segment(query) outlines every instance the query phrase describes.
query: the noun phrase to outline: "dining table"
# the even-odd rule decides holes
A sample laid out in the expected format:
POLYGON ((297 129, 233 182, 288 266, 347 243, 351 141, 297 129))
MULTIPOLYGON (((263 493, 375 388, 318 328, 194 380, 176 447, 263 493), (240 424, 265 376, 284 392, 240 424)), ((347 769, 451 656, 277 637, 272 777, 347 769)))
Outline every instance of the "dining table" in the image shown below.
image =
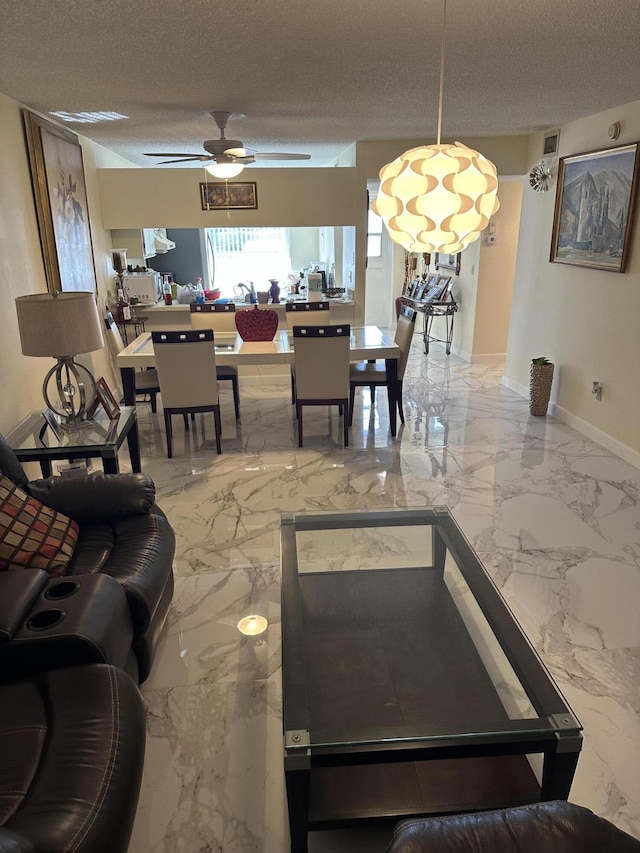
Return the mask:
MULTIPOLYGON (((222 366, 294 364, 294 340, 291 330, 281 329, 271 341, 245 341, 235 332, 215 333, 216 364, 222 366)), ((395 437, 397 432, 398 399, 400 388, 397 376, 400 347, 376 325, 351 326, 350 343, 350 361, 354 362, 385 359, 391 436, 395 437)), ((151 332, 142 333, 117 355, 116 361, 121 373, 125 405, 135 405, 135 369, 155 367, 155 357, 151 332)))

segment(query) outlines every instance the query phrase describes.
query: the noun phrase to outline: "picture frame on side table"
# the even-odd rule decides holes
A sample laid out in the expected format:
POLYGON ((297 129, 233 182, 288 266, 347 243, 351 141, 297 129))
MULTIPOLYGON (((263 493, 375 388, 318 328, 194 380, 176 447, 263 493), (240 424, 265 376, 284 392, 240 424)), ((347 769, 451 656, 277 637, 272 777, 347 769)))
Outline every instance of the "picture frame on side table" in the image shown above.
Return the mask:
POLYGON ((102 405, 110 420, 114 420, 120 413, 120 407, 118 402, 111 391, 104 377, 101 377, 96 380, 96 393, 99 404, 102 405))
POLYGON ((26 136, 33 191, 48 292, 73 291, 96 291, 96 276, 89 219, 82 149, 76 135, 43 119, 23 108, 22 113, 26 136))
POLYGON ((220 182, 200 182, 200 189, 202 210, 258 209, 257 192, 257 182, 234 182, 222 181, 220 182))
POLYGON ((638 142, 560 158, 559 163, 550 262, 559 263, 623 273, 627 264, 638 182, 638 142))
POLYGON ((461 252, 454 254, 435 253, 435 266, 436 270, 444 269, 453 271, 455 275, 459 275, 461 264, 461 252))

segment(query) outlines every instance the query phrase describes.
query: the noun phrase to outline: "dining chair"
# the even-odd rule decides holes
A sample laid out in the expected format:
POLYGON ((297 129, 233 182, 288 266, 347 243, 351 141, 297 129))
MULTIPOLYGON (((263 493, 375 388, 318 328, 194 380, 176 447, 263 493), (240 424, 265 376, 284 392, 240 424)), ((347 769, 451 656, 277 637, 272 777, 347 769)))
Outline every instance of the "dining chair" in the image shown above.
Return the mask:
POLYGON ((221 423, 213 329, 178 331, 155 331, 151 333, 163 405, 168 458, 172 458, 173 450, 171 417, 175 414, 183 414, 188 429, 187 415, 212 411, 214 415, 216 448, 217 454, 221 454, 221 423))
MULTIPOLYGON (((329 324, 330 320, 329 310, 330 306, 328 301, 304 301, 286 303, 285 313, 286 312, 287 327, 291 331, 294 325, 303 323, 306 325, 324 325, 329 324)), ((293 364, 291 367, 291 394, 292 404, 295 405, 295 368, 293 364)))
MULTIPOLYGON (((149 395, 151 406, 151 411, 156 414, 157 408, 157 395, 160 391, 156 367, 147 369, 136 370, 134 376, 136 395, 149 395)), ((114 359, 125 347, 119 328, 115 321, 111 312, 107 312, 104 316, 105 331, 105 335, 109 348, 114 359)))
MULTIPOLYGON (((196 330, 209 328, 217 332, 236 332, 235 317, 235 303, 210 303, 200 304, 190 303, 190 313, 191 327, 196 330)), ((238 372, 237 367, 217 365, 217 381, 230 381, 232 385, 236 420, 240 419, 240 410, 238 372)))
POLYGON ((349 411, 349 360, 351 327, 347 324, 341 325, 294 325, 293 330, 294 345, 295 387, 295 401, 298 426, 298 446, 303 447, 303 423, 302 410, 304 406, 338 405, 344 420, 344 446, 348 447, 349 411))
MULTIPOLYGON (((398 360, 397 373, 397 392, 396 396, 399 416, 401 423, 405 423, 402 398, 402 385, 415 328, 417 311, 406 305, 401 305, 394 340, 401 350, 398 360)), ((350 423, 352 422, 356 386, 369 386, 372 406, 375 401, 375 387, 388 385, 385 363, 377 360, 351 364, 349 373, 350 385, 350 397, 349 401, 350 423)))

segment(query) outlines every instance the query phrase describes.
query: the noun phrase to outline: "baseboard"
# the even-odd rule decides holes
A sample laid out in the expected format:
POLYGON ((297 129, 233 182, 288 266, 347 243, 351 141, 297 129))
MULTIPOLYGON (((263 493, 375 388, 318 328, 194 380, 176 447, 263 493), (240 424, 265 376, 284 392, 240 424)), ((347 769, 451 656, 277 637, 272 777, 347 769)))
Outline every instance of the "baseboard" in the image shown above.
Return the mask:
POLYGON ((635 467, 640 469, 640 453, 584 420, 576 416, 557 404, 553 404, 551 413, 556 418, 607 449, 635 467))
POLYGON ((505 361, 506 353, 487 353, 485 354, 472 354, 470 359, 471 363, 493 363, 498 364, 505 361))
MULTIPOLYGON (((551 400, 549 407, 549 415, 556 418, 561 422, 569 426, 621 458, 635 467, 640 469, 640 453, 584 420, 574 415, 551 400)), ((529 387, 519 383, 507 376, 502 376, 503 385, 525 399, 529 399, 529 387)))

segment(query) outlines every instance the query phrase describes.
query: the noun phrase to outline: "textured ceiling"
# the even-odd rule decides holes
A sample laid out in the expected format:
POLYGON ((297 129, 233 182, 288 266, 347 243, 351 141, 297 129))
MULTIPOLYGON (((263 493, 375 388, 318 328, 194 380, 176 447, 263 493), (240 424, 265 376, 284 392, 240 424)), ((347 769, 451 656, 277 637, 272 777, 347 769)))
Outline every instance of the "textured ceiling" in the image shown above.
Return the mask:
MULTIPOLYGON (((116 111, 129 117, 125 120, 68 126, 139 164, 152 165, 158 161, 142 156, 143 151, 202 152, 202 141, 219 135, 209 111, 225 109, 247 116, 230 122, 226 134, 260 151, 292 151, 312 154, 311 166, 332 165, 338 154, 354 141, 412 137, 433 141, 437 126, 442 0, 243 0, 152 0, 0 0, 0 91, 38 111, 116 111)), ((443 139, 525 133, 548 128, 640 98, 640 1, 633 0, 447 0, 443 139)))

